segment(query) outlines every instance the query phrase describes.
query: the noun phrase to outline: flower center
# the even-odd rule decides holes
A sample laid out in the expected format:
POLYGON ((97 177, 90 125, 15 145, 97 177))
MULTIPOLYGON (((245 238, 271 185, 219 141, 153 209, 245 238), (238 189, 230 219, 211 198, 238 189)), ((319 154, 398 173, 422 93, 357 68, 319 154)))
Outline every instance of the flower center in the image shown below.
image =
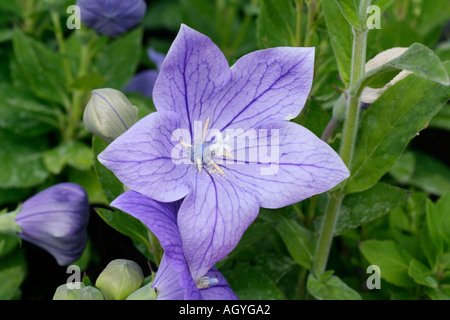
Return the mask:
POLYGON ((218 131, 212 134, 208 131, 209 119, 208 117, 205 124, 201 135, 194 135, 193 145, 180 141, 181 144, 186 147, 187 155, 190 156, 191 163, 197 166, 199 173, 204 166, 211 172, 217 172, 224 175, 224 173, 220 165, 223 161, 224 158, 232 158, 230 151, 230 146, 227 145, 228 137, 223 138, 222 134, 218 131))

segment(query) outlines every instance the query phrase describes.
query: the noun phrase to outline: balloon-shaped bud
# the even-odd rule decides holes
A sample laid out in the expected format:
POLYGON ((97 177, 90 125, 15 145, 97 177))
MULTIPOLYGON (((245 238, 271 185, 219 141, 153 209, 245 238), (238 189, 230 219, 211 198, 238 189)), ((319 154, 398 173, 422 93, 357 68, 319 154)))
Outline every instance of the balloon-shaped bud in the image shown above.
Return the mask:
POLYGON ((83 117, 83 121, 86 129, 92 133, 97 135, 106 141, 111 142, 122 134, 138 121, 138 108, 132 105, 126 96, 121 92, 117 90, 109 88, 104 88, 102 89, 97 89, 92 91, 90 99, 85 109, 83 117))
POLYGON ((144 280, 144 276, 141 268, 134 261, 122 259, 117 259, 110 262, 104 270, 100 274, 97 279, 95 286, 103 293, 105 300, 124 300, 132 293, 141 287, 144 280))

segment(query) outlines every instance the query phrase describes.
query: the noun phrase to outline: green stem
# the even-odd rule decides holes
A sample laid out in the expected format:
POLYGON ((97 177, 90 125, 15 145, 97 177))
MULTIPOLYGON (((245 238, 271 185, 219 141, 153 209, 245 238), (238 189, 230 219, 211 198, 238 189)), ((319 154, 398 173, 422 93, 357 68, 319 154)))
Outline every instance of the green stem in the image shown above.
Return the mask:
MULTIPOLYGON (((346 116, 344 124, 343 135, 341 146, 340 155, 345 164, 349 167, 352 157, 357 131, 359 112, 359 97, 356 95, 349 95, 349 93, 363 75, 365 70, 367 35, 367 29, 360 30, 353 27, 353 44, 350 83, 347 93, 347 107, 346 116)), ((316 248, 315 257, 313 263, 313 271, 316 276, 320 276, 326 269, 327 262, 333 238, 334 230, 339 213, 341 204, 345 194, 341 192, 343 187, 339 188, 329 193, 329 197, 326 210, 323 219, 321 230, 316 248)), ((371 4, 371 0, 362 0, 360 4, 360 22, 365 21, 367 7, 371 4)))
POLYGON ((323 218, 321 232, 316 246, 315 259, 313 265, 313 271, 316 276, 323 274, 326 268, 328 258, 332 242, 334 231, 335 226, 339 212, 340 206, 344 195, 340 193, 330 193, 325 214, 323 218))
POLYGON ((297 16, 296 19, 296 35, 295 46, 301 47, 302 45, 302 26, 303 6, 303 0, 297 0, 296 5, 297 16))
POLYGON ((51 12, 51 17, 54 28, 54 30, 58 45, 60 54, 63 56, 63 66, 67 79, 69 83, 73 80, 73 76, 71 71, 69 62, 66 56, 67 54, 64 37, 60 21, 60 18, 58 13, 54 11, 51 12))
POLYGON ((0 214, 0 234, 16 235, 18 233, 22 232, 22 230, 15 220, 17 215, 19 211, 19 209, 15 210, 15 211, 2 214, 0 214))

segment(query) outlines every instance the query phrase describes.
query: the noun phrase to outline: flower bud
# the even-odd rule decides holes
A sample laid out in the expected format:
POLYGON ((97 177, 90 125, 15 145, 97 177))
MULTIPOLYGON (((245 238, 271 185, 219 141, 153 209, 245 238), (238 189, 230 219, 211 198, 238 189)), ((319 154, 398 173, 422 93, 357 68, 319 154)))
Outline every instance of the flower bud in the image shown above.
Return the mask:
POLYGON ((104 298, 102 292, 98 289, 91 286, 86 286, 81 289, 79 293, 79 300, 104 300, 104 298))
POLYGON ((65 284, 61 285, 57 288, 53 297, 53 300, 80 300, 80 292, 85 286, 85 284, 81 282, 74 282, 76 283, 65 284))
POLYGON ((77 0, 77 4, 80 8, 81 21, 90 28, 95 30, 101 34, 111 37, 116 37, 132 28, 140 22, 146 11, 146 4, 144 0, 129 0, 125 1, 121 0, 77 0))
POLYGON ((157 295, 156 290, 152 287, 152 283, 150 283, 135 291, 126 298, 126 300, 156 300, 157 295))
POLYGON ((97 135, 108 142, 112 142, 134 124, 138 121, 138 111, 137 107, 132 105, 125 95, 121 92, 117 90, 108 88, 93 90, 91 97, 84 111, 83 120, 85 126, 88 131, 97 135))
MULTIPOLYGON (((365 87, 361 95, 361 102, 369 104, 375 102, 378 98, 382 94, 390 87, 410 74, 412 72, 405 70, 403 70, 395 76, 391 81, 381 88, 375 88, 365 87)), ((379 67, 396 58, 400 56, 408 50, 408 48, 399 47, 395 47, 384 51, 380 53, 366 63, 365 67, 365 71, 367 72, 379 67)))
POLYGON ((134 261, 122 259, 117 259, 110 262, 107 266, 101 273, 97 279, 95 286, 101 290, 106 300, 125 300, 128 296, 139 288, 140 288, 144 280, 144 276, 141 268, 134 261))
POLYGON ((68 265, 78 259, 82 254, 88 240, 87 227, 89 216, 89 203, 86 191, 79 185, 72 183, 60 183, 44 190, 27 200, 22 204, 18 213, 15 219, 17 224, 21 230, 17 235, 23 239, 36 245, 44 249, 54 256, 59 265, 68 265))

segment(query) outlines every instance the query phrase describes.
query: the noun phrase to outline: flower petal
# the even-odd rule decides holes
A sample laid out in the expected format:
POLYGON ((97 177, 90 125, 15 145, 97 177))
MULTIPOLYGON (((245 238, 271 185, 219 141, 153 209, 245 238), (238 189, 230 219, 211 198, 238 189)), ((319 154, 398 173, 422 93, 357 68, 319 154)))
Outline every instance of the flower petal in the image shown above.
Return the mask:
POLYGON ((232 68, 232 78, 227 87, 223 89, 220 96, 216 97, 217 101, 212 118, 212 127, 221 131, 226 128, 250 128, 264 121, 275 120, 289 120, 296 117, 302 109, 310 92, 313 77, 314 63, 314 48, 300 48, 280 47, 256 51, 248 54, 239 59, 232 68))
POLYGON ((167 261, 166 253, 164 254, 159 265, 152 287, 157 289, 157 300, 201 300, 202 298, 198 288, 196 287, 195 282, 190 275, 186 263, 184 268, 181 272, 190 278, 189 284, 186 286, 181 285, 180 277, 184 277, 180 273, 180 271, 176 271, 171 267, 167 261))
POLYGON ((193 278, 197 279, 205 275, 213 265, 222 259, 233 250, 241 238, 244 232, 256 217, 259 211, 258 201, 254 196, 238 185, 234 185, 222 176, 202 170, 193 177, 193 189, 183 201, 178 214, 178 224, 182 240, 184 253, 193 278))
POLYGON ((23 231, 18 235, 23 239, 43 248, 52 254, 60 265, 67 265, 73 262, 80 257, 86 245, 88 238, 87 229, 86 229, 89 218, 89 201, 86 191, 79 185, 72 183, 60 183, 44 190, 27 200, 22 204, 21 209, 15 220, 23 231))
MULTIPOLYGON (((114 173, 122 183, 131 189, 159 201, 168 202, 181 199, 189 192, 189 188, 185 181, 189 175, 191 166, 183 163, 191 161, 182 157, 183 148, 179 143, 179 136, 174 139, 172 135, 180 126, 180 116, 170 112, 155 112, 143 118, 110 144, 98 157, 99 161, 114 173), (178 160, 182 164, 176 164, 178 160)), ((190 141, 190 137, 186 137, 184 141, 190 141)))
POLYGON ((146 97, 151 97, 153 91, 154 85, 159 73, 155 70, 146 70, 136 74, 130 81, 123 91, 126 92, 134 92, 139 93, 146 97))
POLYGON ((176 219, 177 212, 181 201, 165 203, 156 201, 134 191, 126 191, 114 200, 110 205, 129 214, 144 223, 159 240, 171 267, 177 271, 181 271, 186 265, 182 248, 181 237, 178 230, 176 219))
POLYGON ((231 288, 223 275, 214 267, 205 275, 208 277, 216 278, 218 281, 218 283, 207 289, 200 290, 201 294, 205 300, 238 300, 238 298, 231 288))
POLYGON ((236 147, 233 160, 227 160, 223 170, 232 182, 244 189, 254 193, 258 198, 262 207, 271 208, 277 208, 289 205, 326 191, 334 187, 349 176, 349 171, 337 153, 326 143, 317 137, 307 129, 293 122, 275 121, 268 124, 262 124, 251 134, 246 133, 246 139, 236 139, 236 147))
POLYGON ((177 113, 180 118, 184 121, 185 126, 189 128, 192 136, 192 122, 195 120, 201 120, 205 121, 209 115, 204 113, 209 111, 215 107, 211 98, 215 94, 229 81, 231 74, 228 63, 225 57, 218 47, 206 36, 184 25, 182 25, 180 30, 164 60, 161 69, 160 74, 155 84, 153 95, 155 106, 158 111, 169 110, 177 113))

